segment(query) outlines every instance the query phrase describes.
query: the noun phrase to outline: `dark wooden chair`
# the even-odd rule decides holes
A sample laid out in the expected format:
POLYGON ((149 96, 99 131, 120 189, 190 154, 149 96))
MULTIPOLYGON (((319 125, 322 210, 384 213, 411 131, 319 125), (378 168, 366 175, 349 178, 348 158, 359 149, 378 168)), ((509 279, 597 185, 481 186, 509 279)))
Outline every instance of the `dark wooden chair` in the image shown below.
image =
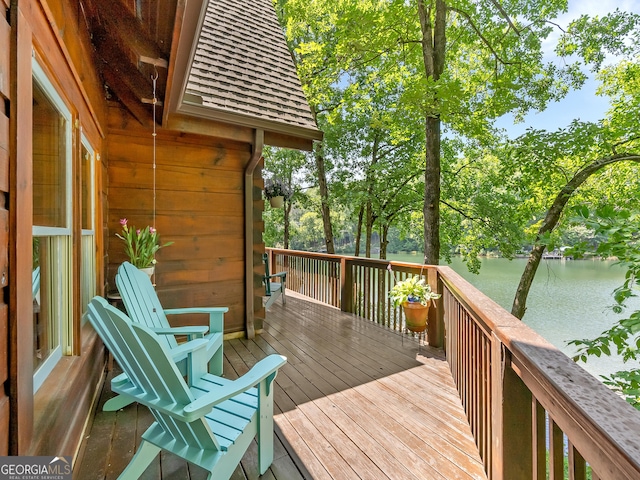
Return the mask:
POLYGON ((286 278, 287 272, 279 272, 274 274, 270 274, 269 257, 267 253, 263 253, 263 260, 265 267, 265 274, 263 278, 267 300, 264 306, 267 308, 275 302, 279 296, 282 299, 283 306, 286 302, 285 292, 286 288, 286 278))

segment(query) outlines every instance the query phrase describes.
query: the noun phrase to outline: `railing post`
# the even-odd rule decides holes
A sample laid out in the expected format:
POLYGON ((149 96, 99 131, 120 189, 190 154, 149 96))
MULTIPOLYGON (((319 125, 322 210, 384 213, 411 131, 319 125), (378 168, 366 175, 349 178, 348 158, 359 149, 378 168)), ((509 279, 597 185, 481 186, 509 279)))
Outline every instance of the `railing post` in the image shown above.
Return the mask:
POLYGON ((512 368, 510 354, 496 335, 492 332, 491 353, 492 411, 492 460, 490 464, 490 476, 491 480, 531 479, 533 474, 533 435, 532 394, 512 368))
POLYGON ((346 257, 341 257, 340 270, 341 310, 345 312, 353 313, 353 277, 351 267, 346 257))
MULTIPOLYGON (((438 348, 443 348, 445 336, 444 313, 444 303, 442 295, 438 300, 432 300, 434 308, 430 308, 428 313, 427 336, 429 345, 438 348)), ((436 293, 443 294, 444 287, 439 274, 437 268, 428 268, 427 275, 428 282, 436 293)))

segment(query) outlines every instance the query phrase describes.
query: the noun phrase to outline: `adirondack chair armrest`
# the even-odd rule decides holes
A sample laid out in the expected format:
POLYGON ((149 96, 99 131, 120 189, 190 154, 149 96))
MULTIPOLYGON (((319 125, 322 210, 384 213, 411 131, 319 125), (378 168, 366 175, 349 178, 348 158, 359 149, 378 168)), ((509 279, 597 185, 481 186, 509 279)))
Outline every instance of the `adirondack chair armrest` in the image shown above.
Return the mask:
POLYGON ((128 382, 129 380, 128 375, 127 377, 126 373, 122 373, 112 378, 111 383, 112 387, 115 386, 119 386, 124 384, 128 382))
POLYGON ((280 272, 273 274, 265 277, 270 280, 270 279, 277 278, 282 278, 282 281, 285 282, 286 280, 286 278, 287 272, 280 272))
MULTIPOLYGON (((210 391, 184 407, 184 416, 191 421, 201 417, 210 412, 214 405, 218 404, 250 389, 271 376, 270 380, 273 380, 278 369, 284 365, 287 361, 286 357, 275 354, 271 354, 257 363, 245 374, 239 378, 224 385, 212 389, 208 386, 210 391)), ((199 381, 194 384, 197 389, 199 381)))
POLYGON ((202 338, 198 338, 181 344, 177 347, 170 350, 170 354, 175 363, 176 362, 179 361, 186 357, 188 354, 193 353, 202 348, 204 348, 209 344, 208 340, 202 338))
POLYGON ((203 338, 205 334, 209 331, 209 327, 205 326, 183 326, 181 327, 157 328, 150 328, 153 332, 159 335, 186 335, 189 341, 199 338, 203 338))
POLYGON ((168 309, 164 309, 165 315, 183 314, 204 313, 209 314, 209 328, 210 332, 224 332, 224 313, 228 312, 228 307, 187 307, 189 308, 168 309))

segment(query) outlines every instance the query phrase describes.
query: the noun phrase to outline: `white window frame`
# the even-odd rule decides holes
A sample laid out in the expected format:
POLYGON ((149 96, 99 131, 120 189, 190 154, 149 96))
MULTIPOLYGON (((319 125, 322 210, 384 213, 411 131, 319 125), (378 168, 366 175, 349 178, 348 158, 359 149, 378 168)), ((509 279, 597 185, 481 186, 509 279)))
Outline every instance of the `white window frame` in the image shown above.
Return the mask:
MULTIPOLYGON (((91 277, 88 287, 91 291, 91 299, 95 293, 96 283, 95 279, 96 271, 95 250, 96 194, 95 175, 97 156, 95 151, 84 134, 81 135, 81 143, 84 148, 90 154, 90 161, 86 165, 83 158, 81 162, 81 170, 88 164, 90 181, 89 190, 89 199, 90 203, 89 208, 91 229, 82 229, 82 232, 81 253, 82 257, 80 294, 82 303, 81 308, 83 313, 90 299, 82 298, 84 290, 87 287, 86 282, 82 281, 82 274, 89 274, 91 277), (85 250, 85 243, 90 245, 88 256, 85 250), (90 262, 89 266, 86 262, 90 262)), ((82 323, 86 323, 86 318, 83 314, 82 323)))
POLYGON ((72 157, 73 153, 72 142, 72 118, 70 110, 34 56, 32 56, 32 79, 40 86, 59 113, 67 121, 67 127, 65 132, 66 152, 65 204, 66 208, 65 216, 66 226, 60 227, 32 226, 32 233, 33 237, 53 236, 68 237, 68 251, 64 257, 70 262, 65 266, 69 269, 64 276, 69 295, 62 307, 67 313, 58 326, 58 346, 52 350, 46 360, 38 368, 33 374, 34 395, 61 359, 63 354, 71 354, 71 345, 73 328, 72 281, 71 277, 73 257, 71 248, 72 224, 72 157))

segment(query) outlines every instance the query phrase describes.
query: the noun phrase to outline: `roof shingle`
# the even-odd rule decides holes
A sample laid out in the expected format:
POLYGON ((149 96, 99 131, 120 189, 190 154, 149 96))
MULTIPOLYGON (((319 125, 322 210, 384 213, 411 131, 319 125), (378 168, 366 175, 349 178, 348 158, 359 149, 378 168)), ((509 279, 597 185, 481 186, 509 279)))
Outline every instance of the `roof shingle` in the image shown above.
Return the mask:
POLYGON ((317 126, 301 87, 291 55, 289 51, 280 25, 270 0, 239 1, 235 0, 210 0, 188 79, 186 93, 202 98, 202 106, 288 125, 317 131, 317 126))

